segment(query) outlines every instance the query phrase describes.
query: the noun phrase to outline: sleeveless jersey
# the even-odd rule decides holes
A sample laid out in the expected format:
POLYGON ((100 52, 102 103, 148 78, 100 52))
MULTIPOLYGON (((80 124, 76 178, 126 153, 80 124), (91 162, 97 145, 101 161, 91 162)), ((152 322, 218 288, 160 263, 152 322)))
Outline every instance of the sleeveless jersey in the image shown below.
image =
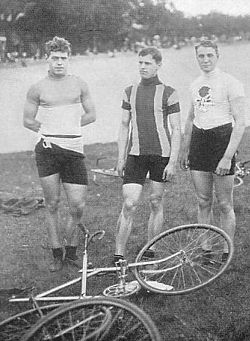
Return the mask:
POLYGON ((231 111, 231 106, 230 101, 238 97, 244 97, 244 90, 242 84, 232 76, 218 69, 216 69, 209 74, 204 73, 191 84, 191 96, 194 107, 194 124, 201 129, 210 129, 222 125, 233 122, 233 117, 231 111))
POLYGON ((168 116, 169 115, 180 112, 180 109, 178 97, 176 90, 169 86, 164 85, 157 76, 147 80, 142 80, 139 84, 131 86, 125 89, 124 96, 122 104, 122 108, 131 112, 131 148, 129 152, 130 155, 159 155, 163 157, 170 157, 170 130, 168 116))

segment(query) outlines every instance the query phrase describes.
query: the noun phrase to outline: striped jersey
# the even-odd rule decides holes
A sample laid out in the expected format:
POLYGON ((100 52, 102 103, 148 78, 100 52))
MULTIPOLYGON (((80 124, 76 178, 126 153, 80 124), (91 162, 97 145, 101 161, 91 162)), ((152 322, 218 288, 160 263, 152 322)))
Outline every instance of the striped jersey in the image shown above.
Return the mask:
POLYGON ((159 155, 163 157, 169 157, 171 144, 170 137, 170 133, 168 115, 180 112, 180 107, 177 93, 175 89, 162 83, 157 76, 150 79, 142 79, 140 83, 135 85, 130 86, 125 89, 122 105, 123 109, 130 111, 131 115, 131 127, 130 145, 129 155, 159 155))

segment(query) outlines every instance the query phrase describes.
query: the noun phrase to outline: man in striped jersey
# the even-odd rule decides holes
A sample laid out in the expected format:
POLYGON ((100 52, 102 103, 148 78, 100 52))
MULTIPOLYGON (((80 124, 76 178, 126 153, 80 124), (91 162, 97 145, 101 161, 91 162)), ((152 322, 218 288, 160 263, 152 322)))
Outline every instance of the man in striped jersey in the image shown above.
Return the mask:
MULTIPOLYGON (((178 97, 176 90, 171 87, 164 84, 160 81, 157 74, 162 62, 162 57, 160 51, 155 48, 149 47, 141 50, 138 55, 139 71, 141 78, 140 83, 131 86, 125 89, 122 107, 123 111, 121 124, 119 133, 118 144, 119 153, 118 157, 117 168, 119 175, 123 177, 123 196, 124 200, 123 207, 118 220, 116 235, 116 248, 114 256, 114 262, 124 258, 126 246, 131 230, 134 216, 136 208, 139 202, 145 180, 148 173, 151 183, 150 206, 151 211, 148 226, 148 240, 150 240, 161 231, 163 223, 163 196, 166 181, 170 181, 175 173, 180 144, 180 109, 178 97)), ((154 251, 151 249, 147 256, 154 257, 154 251)))

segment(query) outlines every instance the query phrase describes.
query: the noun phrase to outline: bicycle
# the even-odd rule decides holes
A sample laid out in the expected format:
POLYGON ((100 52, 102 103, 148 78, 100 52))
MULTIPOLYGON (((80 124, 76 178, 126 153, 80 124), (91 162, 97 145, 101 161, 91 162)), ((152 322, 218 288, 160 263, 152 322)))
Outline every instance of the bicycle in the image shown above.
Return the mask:
POLYGON ((21 339, 21 341, 58 340, 88 340, 110 341, 115 340, 131 340, 160 341, 161 337, 154 323, 148 315, 132 303, 110 297, 94 297, 76 301, 69 304, 63 305, 58 309, 54 310, 46 316, 38 321, 21 339))
MULTIPOLYGON (((210 283, 221 275, 227 268, 232 258, 233 252, 233 248, 232 241, 225 232, 214 226, 202 224, 193 224, 180 226, 166 230, 147 243, 141 250, 137 256, 134 263, 129 264, 124 260, 120 260, 115 267, 108 267, 88 269, 87 265, 88 259, 87 251, 91 241, 103 238, 105 231, 98 231, 91 235, 84 225, 80 224, 79 226, 84 234, 83 259, 83 266, 81 270, 81 276, 59 286, 39 294, 34 297, 35 302, 45 302, 49 301, 60 302, 79 300, 83 302, 92 296, 87 296, 87 279, 92 276, 110 273, 117 273, 118 283, 103 290, 103 294, 109 298, 126 297, 136 293, 141 287, 150 292, 171 295, 185 294, 201 288, 210 283), (81 293, 77 296, 49 296, 52 294, 77 282, 81 282, 81 293), (150 249, 154 249, 155 256, 153 260, 149 260, 144 257, 145 251, 150 249), (136 281, 126 282, 127 273, 129 269, 133 270, 136 281), (225 245, 229 253, 225 260, 223 257, 225 245), (206 256, 209 250, 209 257, 206 256)), ((30 298, 22 298, 16 297, 9 300, 11 302, 28 302, 30 298)), ((74 303, 68 307, 68 311, 75 308, 74 303)), ((34 311, 28 315, 37 315, 37 311, 34 311)), ((48 316, 54 316, 52 311, 48 316)))
POLYGON ((100 162, 101 160, 105 160, 108 158, 104 157, 98 157, 96 161, 95 168, 93 168, 90 170, 93 174, 93 182, 97 185, 98 185, 97 176, 98 175, 113 177, 119 177, 118 173, 115 168, 100 168, 100 162))
POLYGON ((234 182, 234 187, 238 187, 242 185, 244 181, 243 179, 244 177, 249 175, 250 173, 250 168, 245 167, 249 164, 250 164, 250 160, 246 160, 248 161, 240 162, 242 161, 236 162, 236 166, 234 182))
POLYGON ((36 308, 18 314, 0 323, 0 334, 1 340, 9 341, 54 340, 102 340, 111 341, 121 337, 122 340, 135 340, 161 341, 161 337, 156 326, 149 316, 135 305, 129 302, 109 297, 97 297, 78 300, 62 305, 58 304, 40 307, 36 303, 36 308))

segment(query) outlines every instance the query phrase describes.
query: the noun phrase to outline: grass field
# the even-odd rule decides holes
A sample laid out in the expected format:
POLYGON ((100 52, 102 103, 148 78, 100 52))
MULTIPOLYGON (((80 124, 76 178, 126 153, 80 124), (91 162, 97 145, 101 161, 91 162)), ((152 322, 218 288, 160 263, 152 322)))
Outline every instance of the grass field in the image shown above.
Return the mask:
MULTIPOLYGON (((104 54, 96 56, 82 56, 72 57, 70 71, 86 80, 89 85, 97 110, 97 122, 83 129, 85 144, 111 142, 116 141, 121 109, 120 108, 123 89, 138 79, 137 58, 134 53, 119 54, 113 59, 104 54)), ((17 67, 4 69, 0 67, 0 101, 1 107, 0 124, 1 128, 0 143, 0 152, 2 153, 32 150, 37 139, 36 135, 22 127, 22 114, 26 93, 30 86, 46 75, 47 69, 47 64, 43 61, 38 63, 29 62, 27 68, 17 67)), ((195 58, 193 48, 187 47, 180 50, 168 49, 163 50, 163 65, 160 71, 160 76, 163 81, 173 86, 178 90, 182 112, 182 123, 184 124, 189 104, 189 85, 194 78, 200 74, 195 58)), ((250 47, 249 43, 229 45, 220 45, 221 56, 218 65, 221 69, 229 72, 243 82, 246 92, 248 109, 250 109, 250 70, 247 66, 249 62, 250 47)), ((250 110, 247 110, 248 116, 248 122, 250 122, 250 110)))
MULTIPOLYGON (((250 210, 249 206, 250 178, 246 178, 243 186, 235 189, 235 209, 237 220, 237 231, 235 239, 235 254, 229 269, 216 281, 203 289, 188 295, 171 297, 160 295, 136 295, 130 299, 151 315, 162 335, 164 341, 250 341, 250 269, 249 232, 250 210)), ((35 143, 35 136, 24 130, 21 125, 22 107, 26 91, 29 85, 44 75, 46 67, 43 63, 26 68, 0 69, 1 75, 0 81, 1 87, 0 101, 5 116, 0 116, 1 131, 0 142, 0 200, 26 196, 31 197, 43 196, 36 170, 33 152, 29 151, 35 143)), ((48 246, 44 208, 42 208, 26 216, 15 217, 0 210, 0 233, 1 237, 0 250, 0 289, 34 287, 37 292, 51 288, 77 276, 73 269, 65 269, 57 274, 51 274, 47 267, 50 257, 48 246)), ((116 142, 106 143, 115 140, 119 121, 119 106, 121 89, 136 78, 136 60, 133 54, 121 55, 113 59, 101 55, 94 59, 89 57, 75 57, 72 67, 73 71, 83 76, 89 84, 98 109, 98 121, 84 132, 86 140, 90 144, 86 146, 86 161, 88 169, 94 167, 96 159, 103 156, 108 157, 103 166, 110 167, 114 166, 117 153, 116 142)), ((122 205, 121 190, 121 179, 99 178, 97 186, 91 179, 91 173, 87 204, 83 221, 91 232, 101 229, 107 231, 104 239, 93 244, 90 250, 90 260, 97 266, 110 264, 114 247, 114 234, 116 222, 122 205)), ((166 188, 164 209, 165 215, 165 229, 179 225, 196 222, 196 200, 188 172, 178 171, 176 177, 166 188)), ((178 88, 184 113, 188 103, 187 91, 189 82, 199 73, 190 48, 179 51, 171 50, 164 51, 165 64, 161 71, 161 78, 178 88)), ((243 81, 248 98, 250 93, 249 70, 246 66, 250 49, 249 45, 223 46, 221 68, 230 72, 243 81)), ((148 216, 148 188, 146 184, 143 194, 128 247, 128 260, 134 260, 139 245, 146 241, 146 228, 148 216)), ((31 306, 27 304, 10 304, 0 290, 0 321, 31 306)), ((100 293, 104 288, 114 283, 112 277, 99 277, 90 281, 91 293, 100 293)), ((247 129, 239 150, 239 156, 242 160, 250 159, 249 143, 250 139, 250 128, 247 129)), ((62 228, 66 220, 66 201, 63 193, 60 209, 62 228)), ((71 290, 76 296, 79 292, 79 286, 71 290)), ((215 204, 215 218, 218 226, 217 210, 215 204)))
MULTIPOLYGON (((248 200, 250 193, 250 178, 245 178, 244 185, 235 189, 235 208, 237 219, 237 230, 235 242, 235 254, 229 269, 216 281, 203 289, 187 295, 171 297, 153 294, 149 295, 138 294, 131 298, 133 302, 150 314, 163 336, 163 340, 174 341, 180 340, 191 341, 246 341, 250 339, 250 288, 249 265, 250 257, 249 244, 250 240, 249 231, 250 212, 248 200)), ((45 213, 43 207, 29 215, 17 217, 1 213, 0 218, 1 239, 0 250, 0 289, 19 288, 34 286, 37 292, 51 288, 77 276, 76 272, 71 269, 65 269, 57 274, 50 274, 47 265, 50 259, 50 252, 47 248, 46 224, 44 220, 45 213)), ((112 257, 114 246, 114 232, 117 219, 122 205, 121 190, 121 183, 120 179, 105 178, 99 177, 98 186, 92 181, 90 176, 90 181, 87 204, 83 221, 91 232, 101 229, 105 230, 106 234, 104 239, 93 244, 90 250, 90 258, 95 266, 109 265, 112 257)), ((43 196, 36 171, 33 152, 0 154, 0 199, 27 196, 43 196)), ((165 229, 179 225, 196 222, 196 201, 188 172, 178 171, 173 182, 167 185, 166 189, 164 209, 165 213, 165 229)), ((148 186, 146 185, 134 224, 134 228, 128 246, 128 260, 134 260, 138 247, 146 241, 146 227, 148 216, 148 186)), ((117 147, 115 143, 95 144, 86 147, 88 169, 95 166, 96 157, 107 156, 109 161, 103 161, 106 167, 113 167, 117 152, 117 147)), ((28 308, 29 304, 20 304, 8 303, 6 295, 0 296, 0 320, 28 308)), ((98 277, 90 281, 90 293, 99 293, 106 287, 114 283, 114 278, 106 277, 98 277)), ((250 136, 250 129, 248 127, 240 147, 240 155, 242 159, 250 158, 249 144, 250 136)), ((62 228, 66 218, 66 203, 64 195, 60 208, 62 228)), ((69 292, 78 295, 80 289, 77 285, 69 292)), ((218 220, 215 206, 216 225, 218 220)))

